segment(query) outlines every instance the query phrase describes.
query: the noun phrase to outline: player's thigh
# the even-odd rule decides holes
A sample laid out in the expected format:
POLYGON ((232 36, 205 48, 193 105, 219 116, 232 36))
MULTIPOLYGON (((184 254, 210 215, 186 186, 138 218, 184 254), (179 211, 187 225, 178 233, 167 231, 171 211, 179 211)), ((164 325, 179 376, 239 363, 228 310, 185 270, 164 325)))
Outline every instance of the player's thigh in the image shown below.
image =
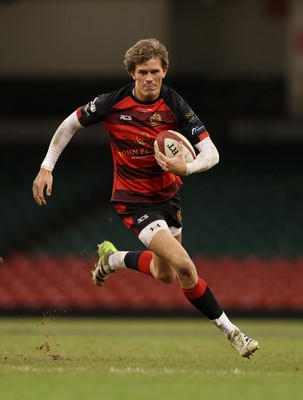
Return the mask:
POLYGON ((148 248, 158 257, 164 262, 170 265, 175 268, 179 265, 187 265, 188 263, 192 263, 186 251, 182 246, 180 242, 181 237, 180 236, 177 238, 172 235, 169 230, 163 230, 158 231, 153 237, 149 244, 148 248))
MULTIPOLYGON (((170 265, 170 263, 165 260, 161 257, 159 256, 155 253, 153 253, 153 259, 151 264, 150 267, 151 272, 154 277, 166 283, 172 283, 176 278, 176 272, 174 268, 170 265)), ((181 241, 181 233, 180 233, 174 238, 179 242, 181 241)))
POLYGON ((197 282, 198 277, 197 272, 195 266, 186 251, 182 246, 180 242, 173 237, 170 232, 166 230, 163 230, 158 232, 153 238, 150 243, 149 249, 161 259, 161 263, 164 262, 165 264, 160 265, 170 265, 175 272, 178 277, 180 284, 182 288, 190 288, 194 286, 197 282))

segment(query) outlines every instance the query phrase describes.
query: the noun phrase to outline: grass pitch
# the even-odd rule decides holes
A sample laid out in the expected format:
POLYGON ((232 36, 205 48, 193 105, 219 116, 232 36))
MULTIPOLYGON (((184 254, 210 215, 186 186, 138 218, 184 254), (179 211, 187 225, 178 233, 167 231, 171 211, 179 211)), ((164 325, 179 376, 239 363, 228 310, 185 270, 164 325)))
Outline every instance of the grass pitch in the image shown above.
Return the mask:
POLYGON ((0 391, 2 400, 51 400, 103 399, 108 400, 156 400, 217 399, 232 400, 271 399, 298 399, 302 397, 303 379, 303 325, 302 321, 280 320, 234 320, 244 332, 258 340, 261 348, 250 361, 238 356, 224 337, 211 323, 203 319, 108 319, 104 318, 88 319, 45 316, 39 319, 14 318, 0 318, 0 391))

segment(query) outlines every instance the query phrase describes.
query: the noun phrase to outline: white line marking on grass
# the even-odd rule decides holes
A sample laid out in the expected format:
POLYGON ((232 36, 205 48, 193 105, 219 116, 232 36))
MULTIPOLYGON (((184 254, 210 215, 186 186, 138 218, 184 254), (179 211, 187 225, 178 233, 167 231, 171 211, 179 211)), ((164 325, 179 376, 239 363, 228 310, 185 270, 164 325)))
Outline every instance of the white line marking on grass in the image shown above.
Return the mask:
POLYGON ((11 367, 11 369, 24 372, 62 372, 65 370, 61 367, 47 368, 39 368, 27 366, 21 366, 17 367, 11 367))
POLYGON ((125 368, 122 368, 110 367, 109 371, 115 373, 143 373, 157 372, 167 374, 176 374, 174 373, 181 374, 179 373, 184 374, 188 372, 184 370, 175 370, 165 367, 162 369, 158 371, 153 370, 149 370, 149 371, 143 368, 136 367, 136 368, 129 367, 125 368))
POLYGON ((245 372, 240 370, 241 369, 235 368, 232 372, 234 373, 232 374, 239 375, 245 375, 246 373, 245 372))
MULTIPOLYGON (((50 367, 44 368, 38 367, 40 368, 35 367, 25 366, 20 366, 16 367, 11 367, 8 369, 24 372, 63 372, 70 369, 68 369, 61 367, 50 367)), ((84 367, 78 367, 80 368, 76 368, 76 370, 82 372, 86 370, 86 368, 84 367)))
POLYGON ((110 370, 110 372, 119 373, 146 373, 147 371, 142 368, 137 367, 135 368, 128 367, 123 369, 119 369, 114 367, 111 367, 110 370))

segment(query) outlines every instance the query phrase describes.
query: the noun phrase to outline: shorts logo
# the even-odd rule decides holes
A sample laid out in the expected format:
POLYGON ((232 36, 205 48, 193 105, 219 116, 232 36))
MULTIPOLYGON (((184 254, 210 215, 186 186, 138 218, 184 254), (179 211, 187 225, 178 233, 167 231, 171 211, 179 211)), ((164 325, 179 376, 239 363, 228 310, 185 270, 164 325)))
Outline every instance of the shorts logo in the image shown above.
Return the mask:
POLYGON ((181 210, 178 210, 176 216, 178 221, 181 222, 182 221, 182 217, 181 210))
POLYGON ((148 216, 149 215, 145 214, 144 215, 137 219, 137 221, 139 224, 146 220, 147 218, 148 220, 148 216))
POLYGON ((158 223, 156 226, 150 227, 150 229, 152 232, 156 229, 161 227, 162 226, 158 223))

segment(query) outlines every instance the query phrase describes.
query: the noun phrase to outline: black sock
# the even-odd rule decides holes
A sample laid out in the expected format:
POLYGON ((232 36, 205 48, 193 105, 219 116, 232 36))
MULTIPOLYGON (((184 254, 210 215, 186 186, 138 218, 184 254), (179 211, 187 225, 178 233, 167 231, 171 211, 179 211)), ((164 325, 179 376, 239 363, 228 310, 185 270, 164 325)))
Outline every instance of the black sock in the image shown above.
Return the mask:
POLYGON ((190 301, 197 309, 203 313, 211 320, 213 320, 219 318, 222 314, 222 310, 208 286, 207 287, 203 295, 196 299, 190 301))
POLYGON ((132 269, 140 271, 139 270, 139 258, 142 252, 143 251, 129 251, 125 256, 124 262, 126 267, 132 269))
POLYGON ((191 303, 194 306, 201 312, 207 316, 211 320, 217 319, 221 316, 223 311, 209 288, 204 280, 198 277, 198 282, 193 288, 187 289, 182 289, 186 297, 191 303))

